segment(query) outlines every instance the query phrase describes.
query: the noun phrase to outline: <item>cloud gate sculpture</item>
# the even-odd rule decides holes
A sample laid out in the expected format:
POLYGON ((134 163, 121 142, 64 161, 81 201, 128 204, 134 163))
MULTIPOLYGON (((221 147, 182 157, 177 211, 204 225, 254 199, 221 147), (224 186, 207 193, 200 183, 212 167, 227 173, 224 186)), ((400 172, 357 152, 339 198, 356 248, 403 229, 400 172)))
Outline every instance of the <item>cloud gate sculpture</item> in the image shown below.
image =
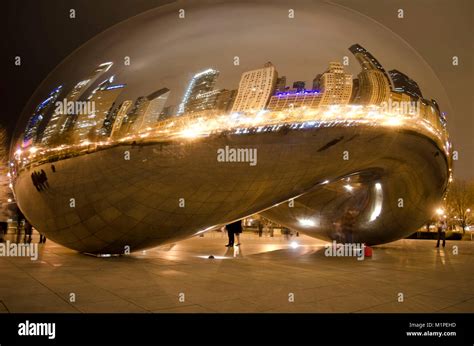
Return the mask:
POLYGON ((436 101, 424 97, 415 79, 441 98, 435 77, 419 56, 386 29, 346 9, 323 3, 302 2, 292 18, 285 2, 276 1, 271 7, 263 1, 245 2, 175 2, 125 21, 94 38, 67 58, 40 86, 25 109, 12 144, 10 167, 11 185, 22 213, 39 231, 61 245, 86 253, 125 253, 184 239, 256 213, 305 234, 327 240, 380 244, 405 237, 427 222, 445 193, 451 174, 450 148, 445 118, 436 101), (323 33, 314 26, 315 21, 326 25, 323 33), (397 69, 416 73, 409 77, 397 69))

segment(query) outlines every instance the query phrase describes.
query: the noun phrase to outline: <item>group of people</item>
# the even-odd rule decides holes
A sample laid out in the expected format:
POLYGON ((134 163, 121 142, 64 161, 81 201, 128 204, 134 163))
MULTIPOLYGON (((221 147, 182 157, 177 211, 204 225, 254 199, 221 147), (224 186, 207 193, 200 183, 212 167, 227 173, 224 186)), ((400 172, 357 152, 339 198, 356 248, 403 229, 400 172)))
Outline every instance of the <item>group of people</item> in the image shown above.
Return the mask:
MULTIPOLYGON (((24 218, 20 217, 19 216, 17 224, 17 242, 21 242, 21 237, 22 229, 21 225, 23 224, 24 236, 23 243, 31 243, 32 239, 33 231, 33 227, 30 222, 24 218)), ((8 222, 4 221, 0 221, 0 242, 4 242, 8 231, 8 222)), ((46 236, 40 233, 39 243, 43 245, 46 241, 46 236)))
POLYGON ((41 171, 34 171, 31 175, 31 177, 33 184, 37 190, 38 191, 42 191, 45 189, 49 188, 48 178, 47 177, 46 173, 42 168, 41 171))
MULTIPOLYGON (((26 220, 25 219, 24 227, 25 235, 24 242, 27 243, 31 243, 33 231, 33 226, 26 220)), ((46 242, 46 236, 40 233, 40 236, 39 243, 42 244, 46 242)))

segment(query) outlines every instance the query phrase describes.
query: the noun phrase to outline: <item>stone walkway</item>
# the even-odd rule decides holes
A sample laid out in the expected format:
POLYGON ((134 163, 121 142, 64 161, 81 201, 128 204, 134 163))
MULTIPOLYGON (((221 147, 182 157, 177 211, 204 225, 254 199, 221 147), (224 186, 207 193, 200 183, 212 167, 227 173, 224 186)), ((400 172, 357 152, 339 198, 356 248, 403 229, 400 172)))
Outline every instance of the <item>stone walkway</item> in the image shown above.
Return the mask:
POLYGON ((0 257, 0 312, 474 312, 474 241, 448 241, 446 249, 436 249, 434 240, 403 240, 375 247, 372 257, 359 261, 353 257, 325 257, 324 242, 307 237, 286 239, 282 237, 259 237, 244 233, 241 248, 229 249, 223 247, 227 240, 221 233, 211 233, 175 244, 121 257, 99 258, 80 254, 49 241, 41 247, 38 261, 17 257, 0 257), (453 255, 453 246, 457 246, 459 253, 453 255))

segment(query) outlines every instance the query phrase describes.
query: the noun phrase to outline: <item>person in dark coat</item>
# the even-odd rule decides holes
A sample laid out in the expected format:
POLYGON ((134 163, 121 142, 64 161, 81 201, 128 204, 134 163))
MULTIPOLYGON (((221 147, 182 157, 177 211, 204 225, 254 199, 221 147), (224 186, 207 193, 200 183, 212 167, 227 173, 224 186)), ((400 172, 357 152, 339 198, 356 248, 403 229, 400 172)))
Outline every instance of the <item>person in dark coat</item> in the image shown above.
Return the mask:
POLYGON ((33 229, 32 225, 27 221, 29 220, 25 220, 25 226, 24 224, 25 233, 25 237, 24 242, 27 243, 31 243, 32 237, 33 229))
POLYGON ((242 224, 241 220, 240 220, 233 223, 226 225, 226 229, 228 234, 229 241, 226 247, 230 247, 234 246, 234 241, 235 235, 237 238, 238 244, 237 242, 236 246, 240 246, 240 233, 242 233, 242 224))
POLYGON ((444 241, 443 242, 442 246, 445 247, 446 239, 446 232, 447 226, 446 221, 441 221, 438 225, 438 236, 437 243, 436 247, 439 248, 440 244, 440 240, 444 241))
POLYGON ((40 238, 39 243, 45 243, 46 241, 46 236, 40 233, 40 238))

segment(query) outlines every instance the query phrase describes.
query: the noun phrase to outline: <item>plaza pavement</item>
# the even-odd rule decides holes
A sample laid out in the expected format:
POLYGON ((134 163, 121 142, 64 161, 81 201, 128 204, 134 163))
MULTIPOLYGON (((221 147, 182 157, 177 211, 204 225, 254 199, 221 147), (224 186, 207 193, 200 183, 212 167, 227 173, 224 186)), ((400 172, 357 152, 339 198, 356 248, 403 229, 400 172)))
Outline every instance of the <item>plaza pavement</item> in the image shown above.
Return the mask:
POLYGON ((121 257, 99 258, 81 254, 49 241, 41 247, 38 261, 17 257, 0 257, 0 312, 228 312, 474 312, 474 241, 448 241, 446 249, 436 249, 433 240, 403 240, 374 247, 372 257, 359 261, 353 257, 325 257, 324 242, 304 236, 288 238, 259 236, 244 233, 241 248, 225 249, 226 237, 220 233, 211 233, 177 243, 121 257), (458 254, 453 254, 453 246, 457 246, 458 254))

